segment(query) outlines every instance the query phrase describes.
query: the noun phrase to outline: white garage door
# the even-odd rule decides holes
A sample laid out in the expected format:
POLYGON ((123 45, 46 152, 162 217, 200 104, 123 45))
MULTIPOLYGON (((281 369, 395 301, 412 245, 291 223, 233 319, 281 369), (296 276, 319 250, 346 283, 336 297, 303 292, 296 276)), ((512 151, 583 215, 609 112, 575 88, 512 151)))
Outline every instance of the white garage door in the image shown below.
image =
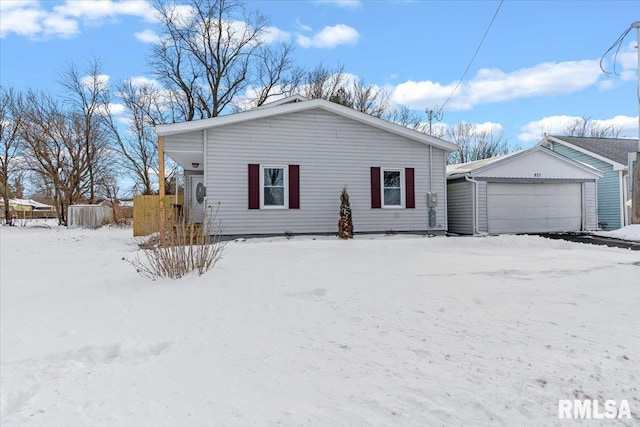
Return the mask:
POLYGON ((581 231, 582 217, 581 184, 577 183, 532 184, 500 183, 487 183, 487 203, 488 229, 490 233, 522 233, 564 231, 581 231))

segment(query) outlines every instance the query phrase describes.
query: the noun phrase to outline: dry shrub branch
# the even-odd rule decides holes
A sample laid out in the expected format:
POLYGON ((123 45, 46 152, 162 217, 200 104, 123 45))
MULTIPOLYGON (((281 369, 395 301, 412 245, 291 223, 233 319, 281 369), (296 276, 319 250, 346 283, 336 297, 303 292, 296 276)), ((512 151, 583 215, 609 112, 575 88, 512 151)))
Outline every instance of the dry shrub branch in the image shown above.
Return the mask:
POLYGON ((200 224, 183 221, 174 225, 171 229, 166 231, 166 238, 163 244, 156 233, 151 239, 147 238, 138 241, 143 253, 138 253, 134 259, 129 261, 141 275, 152 279, 161 278, 179 279, 191 272, 196 272, 201 275, 213 268, 222 255, 225 246, 221 239, 222 226, 216 219, 217 211, 212 215, 206 214, 204 222, 200 224))

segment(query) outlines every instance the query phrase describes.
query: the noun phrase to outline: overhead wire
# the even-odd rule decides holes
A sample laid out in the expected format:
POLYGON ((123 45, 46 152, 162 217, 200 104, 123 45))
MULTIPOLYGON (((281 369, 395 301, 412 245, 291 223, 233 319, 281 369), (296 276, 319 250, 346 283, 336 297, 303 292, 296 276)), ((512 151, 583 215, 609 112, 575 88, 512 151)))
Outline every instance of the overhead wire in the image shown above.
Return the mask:
POLYGON ((441 112, 446 105, 453 96, 466 76, 478 53, 483 44, 485 39, 489 32, 499 12, 504 0, 501 0, 487 28, 481 39, 479 44, 474 53, 464 72, 449 96, 445 101, 440 109, 441 112))
POLYGON ((601 57, 599 64, 602 71, 607 77, 612 73, 605 69, 604 61, 608 53, 612 51, 615 47, 616 49, 614 56, 613 65, 613 74, 618 75, 616 69, 616 65, 618 54, 622 46, 622 43, 629 32, 633 29, 633 24, 627 28, 609 48, 605 52, 601 57))

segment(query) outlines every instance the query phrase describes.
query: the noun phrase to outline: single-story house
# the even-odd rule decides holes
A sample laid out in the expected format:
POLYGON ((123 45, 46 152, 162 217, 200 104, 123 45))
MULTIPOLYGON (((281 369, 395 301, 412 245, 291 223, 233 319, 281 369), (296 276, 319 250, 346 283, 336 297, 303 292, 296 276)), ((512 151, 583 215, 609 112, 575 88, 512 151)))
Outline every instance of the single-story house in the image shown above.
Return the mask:
POLYGON ((598 180, 597 188, 598 194, 598 219, 601 229, 616 229, 629 224, 629 210, 625 206, 631 195, 631 188, 628 171, 628 159, 629 153, 638 151, 638 139, 556 136, 550 135, 541 140, 538 144, 572 159, 591 165, 603 173, 603 177, 598 180))
POLYGON ((540 146, 529 149, 468 163, 451 165, 447 169, 448 231, 455 234, 502 233, 524 233, 593 230, 597 229, 597 204, 596 181, 603 174, 594 168, 570 159, 540 146))
POLYGON ((225 235, 258 235, 292 233, 337 233, 341 189, 346 186, 350 199, 355 232, 407 231, 443 233, 447 230, 446 178, 445 174, 447 154, 457 148, 454 144, 326 100, 309 100, 300 96, 293 96, 243 112, 201 120, 156 126, 162 170, 165 153, 185 170, 185 213, 187 219, 197 223, 203 221, 205 211, 216 211, 225 235))

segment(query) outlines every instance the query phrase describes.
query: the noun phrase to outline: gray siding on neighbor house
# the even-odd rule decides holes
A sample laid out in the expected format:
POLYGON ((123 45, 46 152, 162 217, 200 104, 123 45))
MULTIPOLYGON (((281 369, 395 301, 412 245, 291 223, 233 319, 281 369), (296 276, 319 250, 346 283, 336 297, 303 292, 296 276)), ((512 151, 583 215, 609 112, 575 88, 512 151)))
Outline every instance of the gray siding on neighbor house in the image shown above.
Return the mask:
MULTIPOLYGON (((355 232, 413 231, 428 230, 428 213, 426 198, 429 187, 429 146, 401 137, 320 109, 305 111, 207 129, 206 177, 207 203, 213 205, 220 203, 219 217, 226 235, 330 232, 337 232, 340 192, 344 185, 348 187, 355 232), (277 165, 299 165, 300 209, 248 209, 248 164, 277 165), (370 167, 415 168, 415 209, 371 209, 370 167)), ((437 226, 433 230, 445 231, 446 226, 445 169, 445 151, 433 147, 433 174, 432 191, 438 193, 437 226)))
POLYGON ((461 180, 449 181, 447 187, 448 226, 448 231, 453 233, 462 234, 473 234, 473 219, 474 215, 473 210, 473 183, 463 179, 461 180))
POLYGON ((621 200, 620 175, 620 171, 614 171, 612 165, 561 144, 553 143, 553 150, 558 153, 577 161, 590 165, 594 167, 604 174, 597 182, 598 221, 602 228, 609 229, 616 229, 621 227, 621 212, 622 204, 621 200))

